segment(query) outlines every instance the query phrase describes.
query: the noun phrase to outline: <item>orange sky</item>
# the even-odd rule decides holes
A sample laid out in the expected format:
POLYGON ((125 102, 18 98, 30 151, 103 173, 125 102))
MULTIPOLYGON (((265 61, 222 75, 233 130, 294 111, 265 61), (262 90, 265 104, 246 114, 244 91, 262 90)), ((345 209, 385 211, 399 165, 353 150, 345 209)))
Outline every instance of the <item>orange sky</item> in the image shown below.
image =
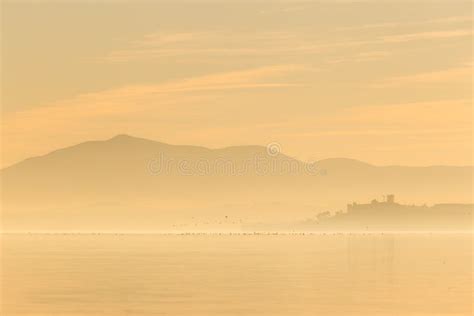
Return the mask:
POLYGON ((123 133, 178 144, 195 144, 211 147, 278 142, 285 153, 303 159, 321 159, 331 157, 355 158, 376 164, 430 165, 437 164, 472 165, 472 6, 471 2, 443 1, 436 2, 402 1, 262 1, 197 1, 132 2, 109 1, 104 3, 82 2, 2 2, 2 167, 29 157, 87 140, 108 138, 123 133))

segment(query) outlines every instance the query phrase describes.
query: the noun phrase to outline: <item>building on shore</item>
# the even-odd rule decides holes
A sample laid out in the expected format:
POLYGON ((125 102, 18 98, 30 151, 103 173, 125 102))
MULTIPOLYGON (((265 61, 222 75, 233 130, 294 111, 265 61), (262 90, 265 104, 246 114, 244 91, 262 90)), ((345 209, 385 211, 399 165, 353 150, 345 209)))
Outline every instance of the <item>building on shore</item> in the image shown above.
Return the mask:
POLYGON ((339 212, 332 216, 328 216, 318 217, 315 227, 327 229, 350 230, 393 230, 408 231, 431 230, 441 231, 462 230, 473 230, 474 204, 436 204, 432 206, 422 205, 406 205, 395 202, 395 194, 387 194, 382 202, 375 199, 368 203, 358 203, 354 202, 347 205, 346 212, 339 212))

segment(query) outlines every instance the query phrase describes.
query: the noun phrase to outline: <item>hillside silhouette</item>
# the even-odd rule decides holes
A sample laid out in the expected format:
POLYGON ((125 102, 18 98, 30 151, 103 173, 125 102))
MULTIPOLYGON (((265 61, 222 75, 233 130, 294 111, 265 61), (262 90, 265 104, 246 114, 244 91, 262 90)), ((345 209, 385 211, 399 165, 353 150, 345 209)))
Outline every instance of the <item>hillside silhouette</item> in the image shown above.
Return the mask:
POLYGON ((332 158, 309 163, 300 161, 263 146, 238 146, 214 149, 197 146, 173 145, 126 135, 119 135, 108 140, 87 142, 54 151, 45 155, 28 159, 1 170, 3 227, 7 230, 62 229, 92 230, 101 229, 165 229, 178 222, 191 224, 198 219, 204 221, 227 216, 239 221, 274 221, 297 220, 324 210, 344 208, 347 201, 366 199, 392 192, 412 203, 470 203, 473 167, 436 166, 428 167, 376 166, 352 159, 332 158))

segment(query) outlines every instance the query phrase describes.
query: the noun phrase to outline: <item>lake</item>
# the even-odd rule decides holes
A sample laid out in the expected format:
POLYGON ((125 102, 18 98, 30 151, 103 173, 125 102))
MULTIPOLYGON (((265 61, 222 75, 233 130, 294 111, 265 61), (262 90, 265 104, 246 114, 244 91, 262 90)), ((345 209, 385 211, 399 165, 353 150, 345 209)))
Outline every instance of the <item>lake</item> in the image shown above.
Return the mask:
POLYGON ((254 235, 176 235, 130 234, 126 235, 58 234, 2 235, 1 315, 22 315, 194 315, 451 315, 471 315, 473 311, 472 268, 473 234, 375 234, 254 235))

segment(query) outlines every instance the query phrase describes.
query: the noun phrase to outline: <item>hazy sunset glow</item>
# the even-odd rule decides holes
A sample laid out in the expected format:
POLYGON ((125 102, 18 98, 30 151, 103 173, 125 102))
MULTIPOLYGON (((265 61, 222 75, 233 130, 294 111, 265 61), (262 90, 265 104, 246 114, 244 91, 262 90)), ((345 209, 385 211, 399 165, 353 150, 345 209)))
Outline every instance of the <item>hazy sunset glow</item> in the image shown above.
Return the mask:
POLYGON ((195 144, 213 148, 237 145, 280 143, 285 153, 303 160, 336 157, 347 157, 381 165, 472 165, 472 3, 453 1, 149 1, 64 2, 2 1, 2 166, 7 166, 27 158, 91 139, 105 139, 124 133, 174 144, 195 144))

